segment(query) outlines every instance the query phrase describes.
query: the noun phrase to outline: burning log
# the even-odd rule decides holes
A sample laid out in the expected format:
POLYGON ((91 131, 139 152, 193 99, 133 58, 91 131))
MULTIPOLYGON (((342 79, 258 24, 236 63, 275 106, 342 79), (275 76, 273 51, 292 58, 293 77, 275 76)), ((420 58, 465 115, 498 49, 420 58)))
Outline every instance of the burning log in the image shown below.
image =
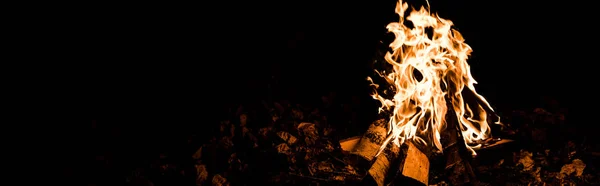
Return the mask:
POLYGON ((450 109, 447 118, 447 127, 444 133, 442 133, 441 142, 444 147, 443 151, 446 160, 446 164, 445 168, 448 173, 449 177, 449 181, 454 185, 462 185, 470 183, 476 183, 475 175, 471 166, 469 157, 472 157, 461 134, 459 129, 458 122, 455 117, 453 117, 454 112, 450 109))
POLYGON ((388 122, 384 119, 380 119, 372 123, 366 133, 360 138, 356 137, 340 141, 343 151, 350 151, 352 164, 357 167, 369 167, 363 180, 364 183, 370 185, 386 185, 391 183, 396 184, 404 184, 408 183, 420 185, 428 185, 429 161, 429 156, 427 152, 419 148, 411 142, 407 142, 399 146, 392 143, 388 143, 382 153, 377 156, 378 151, 380 150, 387 136, 387 131, 386 126, 388 122))

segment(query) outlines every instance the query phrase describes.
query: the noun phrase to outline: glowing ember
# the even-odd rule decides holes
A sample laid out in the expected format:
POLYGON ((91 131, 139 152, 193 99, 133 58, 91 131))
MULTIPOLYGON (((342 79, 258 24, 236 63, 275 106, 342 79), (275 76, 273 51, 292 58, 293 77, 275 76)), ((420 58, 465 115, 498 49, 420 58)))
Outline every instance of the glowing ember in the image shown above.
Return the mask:
MULTIPOLYGON (((394 33, 396 38, 390 45, 392 51, 386 54, 385 59, 393 68, 392 72, 377 71, 386 81, 390 86, 390 90, 394 93, 393 98, 388 99, 375 92, 372 96, 383 104, 379 111, 388 111, 392 114, 389 121, 388 136, 380 151, 392 140, 398 146, 406 140, 413 140, 420 143, 427 144, 422 136, 428 135, 437 149, 441 151, 440 132, 445 128, 448 109, 453 109, 466 143, 475 156, 474 149, 479 145, 469 145, 489 137, 490 129, 487 119, 487 114, 493 114, 493 110, 487 101, 475 91, 474 85, 476 82, 471 74, 467 59, 472 50, 466 43, 459 32, 450 27, 454 24, 449 20, 443 19, 434 14, 430 13, 428 8, 422 7, 419 11, 413 10, 405 19, 405 12, 408 8, 408 4, 400 0, 397 5, 396 12, 400 17, 399 21, 390 23, 387 28, 390 32, 394 33), (463 91, 470 91, 477 97, 475 103, 468 103, 463 100, 463 91), (405 25, 405 20, 412 22, 413 29, 405 25), (431 32, 428 37, 426 29, 431 32)), ((369 77, 368 79, 376 89, 380 87, 369 77)))

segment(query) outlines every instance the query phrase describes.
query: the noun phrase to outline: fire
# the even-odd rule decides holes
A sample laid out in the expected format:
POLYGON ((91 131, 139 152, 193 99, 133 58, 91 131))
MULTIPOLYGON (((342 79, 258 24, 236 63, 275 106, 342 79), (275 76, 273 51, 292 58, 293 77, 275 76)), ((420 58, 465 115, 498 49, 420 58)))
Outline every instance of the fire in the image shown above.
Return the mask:
MULTIPOLYGON (((472 50, 458 31, 452 28, 453 24, 450 20, 444 19, 430 13, 428 8, 422 7, 418 11, 413 9, 407 17, 404 16, 409 5, 401 0, 397 3, 396 12, 400 18, 398 22, 388 23, 387 30, 395 34, 395 39, 390 45, 391 51, 385 55, 386 62, 391 65, 393 70, 389 72, 381 71, 376 71, 390 86, 390 90, 394 93, 392 98, 385 98, 376 91, 372 96, 383 104, 379 109, 380 113, 385 110, 391 114, 389 121, 388 136, 379 152, 391 141, 398 146, 408 140, 427 144, 427 141, 419 136, 430 135, 433 144, 437 150, 442 151, 442 146, 440 140, 440 133, 445 128, 448 109, 452 109, 454 114, 449 117, 456 117, 462 135, 468 148, 476 155, 474 149, 479 145, 470 145, 490 137, 490 130, 487 115, 495 113, 486 99, 476 92, 473 84, 477 83, 472 76, 467 60, 472 50), (463 98, 464 91, 470 91, 477 101, 468 103, 463 98), (412 21, 412 28, 406 25, 405 21, 412 21), (430 35, 425 31, 431 31, 430 35)), ((376 89, 380 86, 375 84, 369 76, 368 79, 376 89)))

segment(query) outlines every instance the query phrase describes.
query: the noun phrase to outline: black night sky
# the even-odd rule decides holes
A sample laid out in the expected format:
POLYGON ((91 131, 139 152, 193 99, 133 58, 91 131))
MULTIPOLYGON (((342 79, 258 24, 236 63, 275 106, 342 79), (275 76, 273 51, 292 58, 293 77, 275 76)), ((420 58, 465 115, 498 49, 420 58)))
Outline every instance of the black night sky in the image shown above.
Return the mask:
MULTIPOLYGON (((387 46, 385 25, 398 19, 394 12, 396 1, 391 0, 371 1, 360 0, 354 1, 293 1, 246 1, 240 2, 208 1, 204 3, 163 4, 155 3, 91 5, 66 19, 72 34, 68 36, 77 43, 73 50, 85 68, 83 79, 72 80, 78 85, 85 85, 84 109, 90 118, 124 128, 124 132, 147 137, 160 136, 167 132, 176 136, 178 132, 196 130, 222 119, 224 110, 233 104, 268 99, 290 99, 299 102, 319 101, 320 96, 334 92, 339 96, 356 97, 371 106, 365 108, 365 115, 373 115, 377 110, 377 104, 368 97, 371 91, 365 78, 373 75, 372 63, 378 53, 387 46)), ((573 94, 573 74, 574 64, 587 58, 580 47, 571 47, 582 34, 566 22, 576 20, 577 15, 565 12, 568 8, 559 4, 513 4, 509 1, 438 0, 430 2, 432 11, 452 21, 474 51, 469 62, 474 76, 479 83, 476 87, 494 106, 507 108, 528 106, 547 96, 553 96, 568 105, 567 95, 573 94)), ((408 1, 413 6, 423 5, 423 1, 408 1)))
MULTIPOLYGON (((83 53, 91 55, 89 82, 92 115, 99 117, 111 117, 133 115, 160 117, 173 114, 182 117, 192 117, 222 104, 269 96, 268 84, 278 82, 278 87, 272 87, 272 94, 302 99, 332 91, 359 96, 368 99, 369 89, 364 77, 372 75, 371 65, 376 53, 388 44, 380 44, 386 37, 385 25, 397 19, 394 13, 395 1, 332 1, 325 3, 315 3, 311 1, 289 1, 276 3, 260 2, 250 2, 182 5, 176 4, 163 5, 151 4, 127 5, 102 9, 85 21, 83 41, 87 47, 83 53)), ((563 14, 560 5, 546 5, 542 8, 535 4, 514 6, 508 3, 494 3, 461 0, 457 1, 431 1, 432 11, 439 13, 441 17, 452 20, 474 50, 470 62, 474 76, 479 83, 478 90, 494 104, 523 104, 523 100, 537 99, 541 95, 561 96, 569 92, 566 74, 570 66, 565 64, 568 58, 574 57, 576 62, 582 55, 573 55, 575 48, 567 47, 576 31, 555 23, 563 14)), ((408 2, 415 6, 422 2, 408 2)))

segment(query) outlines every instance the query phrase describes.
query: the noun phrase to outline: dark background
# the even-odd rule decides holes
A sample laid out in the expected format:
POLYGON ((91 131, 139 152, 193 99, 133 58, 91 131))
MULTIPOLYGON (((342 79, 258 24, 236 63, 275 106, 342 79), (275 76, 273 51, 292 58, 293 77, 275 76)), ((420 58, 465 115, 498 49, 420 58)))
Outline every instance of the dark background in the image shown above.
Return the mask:
MULTIPOLYGON (((65 35, 72 49, 67 53, 82 64, 77 77, 69 80, 67 86, 85 87, 81 106, 88 117, 99 121, 98 125, 117 127, 128 136, 144 136, 136 140, 141 141, 168 133, 173 136, 214 125, 224 116, 226 109, 240 103, 258 102, 269 99, 287 99, 300 103, 320 100, 320 96, 334 92, 343 97, 356 97, 364 102, 365 115, 371 115, 377 111, 377 104, 368 97, 371 91, 365 78, 374 74, 371 64, 387 43, 380 44, 386 37, 385 25, 398 19, 394 11, 396 1, 294 1, 273 2, 235 1, 186 4, 141 3, 137 4, 91 4, 66 15, 62 22, 69 28, 65 35)), ((452 21, 474 51, 469 62, 474 76, 479 83, 476 87, 494 106, 506 109, 535 105, 540 99, 549 96, 558 99, 564 106, 569 104, 569 95, 590 91, 574 91, 578 83, 576 79, 586 76, 574 64, 585 64, 591 50, 578 43, 585 43, 587 35, 577 26, 585 13, 571 5, 530 3, 526 4, 503 1, 439 0, 430 2, 432 11, 452 21)), ((419 6, 424 1, 409 1, 410 5, 419 6)))
MULTIPOLYGON (((39 80, 50 83, 50 89, 40 89, 52 103, 43 107, 79 121, 63 125, 51 125, 53 138, 59 138, 57 153, 68 166, 82 166, 77 160, 85 159, 96 151, 106 150, 128 154, 127 163, 134 164, 130 160, 142 161, 139 157, 155 155, 157 150, 185 140, 191 134, 210 134, 219 121, 227 117, 227 108, 237 108, 236 104, 285 99, 298 103, 319 102, 321 96, 333 92, 344 99, 359 98, 366 122, 376 114, 378 104, 369 97, 371 91, 365 77, 373 75, 372 63, 386 46, 386 25, 398 18, 394 12, 396 1, 389 0, 373 1, 360 0, 304 1, 293 0, 289 1, 208 1, 204 3, 168 3, 150 2, 111 4, 69 4, 49 16, 39 18, 50 21, 48 26, 40 27, 51 41, 43 45, 52 50, 51 75, 39 80)), ((572 104, 594 101, 592 89, 579 86, 593 79, 586 71, 593 70, 594 51, 591 23, 580 3, 563 4, 531 1, 525 3, 512 1, 438 0, 430 2, 432 11, 452 21, 474 51, 469 61, 472 73, 479 83, 475 88, 501 111, 539 105, 540 100, 550 97, 559 101, 562 108, 573 108, 572 104)), ((409 1, 411 5, 417 6, 424 1, 409 1)))
MULTIPOLYGON (((151 3, 91 6, 92 11, 84 10, 76 33, 81 46, 79 55, 86 55, 83 63, 90 64, 86 76, 90 78, 86 84, 90 94, 88 107, 92 117, 140 116, 197 118, 225 103, 233 103, 269 95, 268 83, 278 82, 278 86, 271 89, 274 95, 293 99, 321 95, 329 91, 358 96, 368 99, 369 90, 365 77, 373 74, 371 66, 377 52, 388 44, 379 44, 385 37, 387 23, 397 19, 394 13, 395 1, 329 1, 324 3, 315 1, 253 2, 213 2, 205 4, 155 4, 151 3)), ((473 75, 479 83, 478 90, 494 104, 520 105, 544 95, 563 97, 571 92, 574 78, 571 64, 581 63, 586 56, 583 47, 573 47, 585 35, 579 30, 571 28, 567 22, 578 18, 577 11, 559 4, 514 4, 509 2, 455 1, 431 1, 432 10, 442 17, 452 20, 474 50, 470 62, 473 75)), ((425 1, 410 1, 416 6, 425 1)))

